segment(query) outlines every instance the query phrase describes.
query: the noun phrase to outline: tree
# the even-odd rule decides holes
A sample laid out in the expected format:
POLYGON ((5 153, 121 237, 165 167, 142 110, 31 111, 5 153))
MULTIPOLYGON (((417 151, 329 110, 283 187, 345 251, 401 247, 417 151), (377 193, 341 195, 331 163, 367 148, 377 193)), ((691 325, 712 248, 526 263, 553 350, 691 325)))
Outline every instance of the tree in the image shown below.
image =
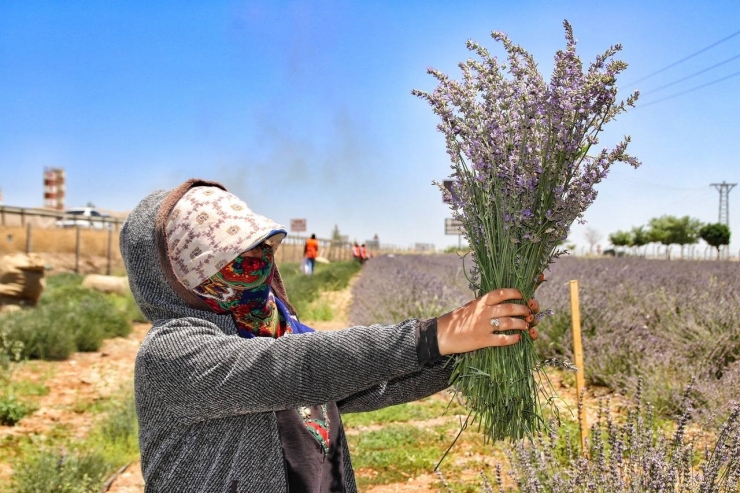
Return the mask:
POLYGON ((679 218, 672 216, 662 216, 659 218, 654 218, 650 220, 650 228, 649 235, 652 241, 656 241, 666 245, 666 256, 670 259, 670 245, 677 244, 681 246, 681 258, 683 258, 684 248, 687 245, 696 243, 699 238, 699 231, 702 225, 699 220, 686 216, 679 218))
POLYGON ((589 254, 591 254, 593 250, 593 246, 599 242, 602 238, 602 234, 598 231, 590 227, 587 227, 584 233, 584 236, 589 244, 589 254))
POLYGON ((632 245, 632 236, 630 232, 622 231, 620 230, 616 232, 609 235, 609 239, 611 243, 615 248, 622 247, 626 247, 632 245))
POLYGON ((662 217, 650 219, 648 227, 649 229, 647 234, 650 241, 660 243, 666 246, 666 258, 670 260, 670 247, 674 242, 671 233, 671 223, 677 219, 672 216, 660 216, 662 217))
POLYGON ((636 247, 639 256, 639 250, 642 246, 647 245, 651 241, 648 234, 648 231, 646 231, 644 226, 640 226, 638 227, 633 227, 631 231, 631 242, 630 246, 636 247))
POLYGON ((720 223, 705 224, 699 231, 699 236, 708 244, 717 249, 717 261, 720 257, 720 249, 722 246, 729 245, 731 232, 727 225, 720 223))
POLYGON ((341 241, 341 235, 339 230, 338 225, 335 224, 335 226, 332 232, 331 239, 335 241, 341 241))
POLYGON ((681 246, 681 258, 684 258, 684 247, 687 245, 692 245, 697 243, 700 237, 699 232, 703 224, 702 222, 697 219, 685 216, 678 219, 673 225, 675 242, 681 246))

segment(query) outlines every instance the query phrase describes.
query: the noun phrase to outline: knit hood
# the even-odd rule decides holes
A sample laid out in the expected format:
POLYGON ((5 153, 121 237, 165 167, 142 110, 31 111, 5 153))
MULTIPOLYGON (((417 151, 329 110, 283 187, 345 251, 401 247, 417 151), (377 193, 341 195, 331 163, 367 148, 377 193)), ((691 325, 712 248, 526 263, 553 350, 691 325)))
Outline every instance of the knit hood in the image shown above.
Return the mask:
MULTIPOLYGON (((120 235, 120 248, 129 280, 131 291, 144 316, 151 322, 182 317, 194 317, 207 320, 222 328, 228 333, 237 333, 230 315, 220 315, 212 311, 204 302, 181 283, 175 274, 167 252, 165 226, 169 213, 181 197, 193 187, 202 186, 225 188, 219 183, 192 178, 173 190, 159 190, 150 194, 141 201, 128 216, 122 227, 120 235)), ((287 299, 279 272, 276 271, 272 286, 274 292, 294 312, 287 299)))

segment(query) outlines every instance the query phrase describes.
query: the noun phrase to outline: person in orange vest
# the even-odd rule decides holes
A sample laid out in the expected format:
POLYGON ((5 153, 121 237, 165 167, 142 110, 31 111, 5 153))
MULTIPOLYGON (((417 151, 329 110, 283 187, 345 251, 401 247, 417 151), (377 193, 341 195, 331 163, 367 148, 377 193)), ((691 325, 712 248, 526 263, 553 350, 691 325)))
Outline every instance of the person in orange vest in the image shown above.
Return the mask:
POLYGON ((367 250, 366 248, 366 244, 362 244, 360 247, 360 253, 361 263, 365 263, 368 258, 367 250))
POLYGON ((319 244, 315 234, 311 234, 311 238, 307 239, 304 249, 304 256, 306 264, 306 274, 311 275, 314 273, 315 261, 318 256, 319 248, 319 244))
POLYGON ((361 254, 360 247, 357 242, 355 242, 352 248, 352 254, 353 258, 362 264, 363 260, 361 254))

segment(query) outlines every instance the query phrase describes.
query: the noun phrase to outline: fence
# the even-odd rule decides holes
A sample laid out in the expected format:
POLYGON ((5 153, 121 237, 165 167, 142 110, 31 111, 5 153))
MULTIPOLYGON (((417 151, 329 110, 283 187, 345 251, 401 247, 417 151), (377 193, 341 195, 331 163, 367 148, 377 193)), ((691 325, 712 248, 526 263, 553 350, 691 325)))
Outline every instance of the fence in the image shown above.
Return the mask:
MULTIPOLYGON (((112 274, 123 274, 124 268, 118 245, 120 229, 123 222, 122 218, 111 217, 95 218, 96 227, 90 228, 78 225, 70 227, 57 227, 57 221, 61 219, 75 219, 80 220, 80 216, 73 216, 45 209, 35 209, 5 206, 0 206, 0 255, 19 252, 44 254, 51 268, 79 272, 94 272, 112 274)), ((289 235, 283 241, 276 253, 276 260, 281 263, 302 261, 304 247, 307 237, 296 235, 289 235)), ((319 239, 319 255, 332 262, 352 260, 352 243, 344 241, 319 239)), ((387 253, 399 253, 401 249, 391 246, 369 243, 368 254, 375 256, 387 253)))

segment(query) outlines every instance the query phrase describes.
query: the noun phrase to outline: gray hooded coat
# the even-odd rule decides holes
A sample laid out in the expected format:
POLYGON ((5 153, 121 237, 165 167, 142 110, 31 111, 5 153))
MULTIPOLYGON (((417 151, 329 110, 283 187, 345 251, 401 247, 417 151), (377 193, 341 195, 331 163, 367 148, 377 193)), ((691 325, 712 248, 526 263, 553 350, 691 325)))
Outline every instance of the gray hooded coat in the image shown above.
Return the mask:
MULTIPOLYGON (((182 187, 172 192, 158 191, 145 198, 128 217, 121 231, 121 250, 135 300, 153 325, 139 349, 135 367, 135 397, 138 419, 142 469, 147 492, 280 492, 288 491, 284 461, 275 411, 336 401, 341 413, 372 410, 419 399, 446 388, 451 370, 440 362, 430 366, 420 365, 416 346, 420 321, 412 319, 396 325, 378 325, 274 338, 240 338, 231 317, 191 306, 179 296, 164 273, 167 263, 159 258, 154 227, 163 204, 172 201, 172 193, 183 193, 182 187)), ((345 491, 357 491, 345 440, 345 491)))

